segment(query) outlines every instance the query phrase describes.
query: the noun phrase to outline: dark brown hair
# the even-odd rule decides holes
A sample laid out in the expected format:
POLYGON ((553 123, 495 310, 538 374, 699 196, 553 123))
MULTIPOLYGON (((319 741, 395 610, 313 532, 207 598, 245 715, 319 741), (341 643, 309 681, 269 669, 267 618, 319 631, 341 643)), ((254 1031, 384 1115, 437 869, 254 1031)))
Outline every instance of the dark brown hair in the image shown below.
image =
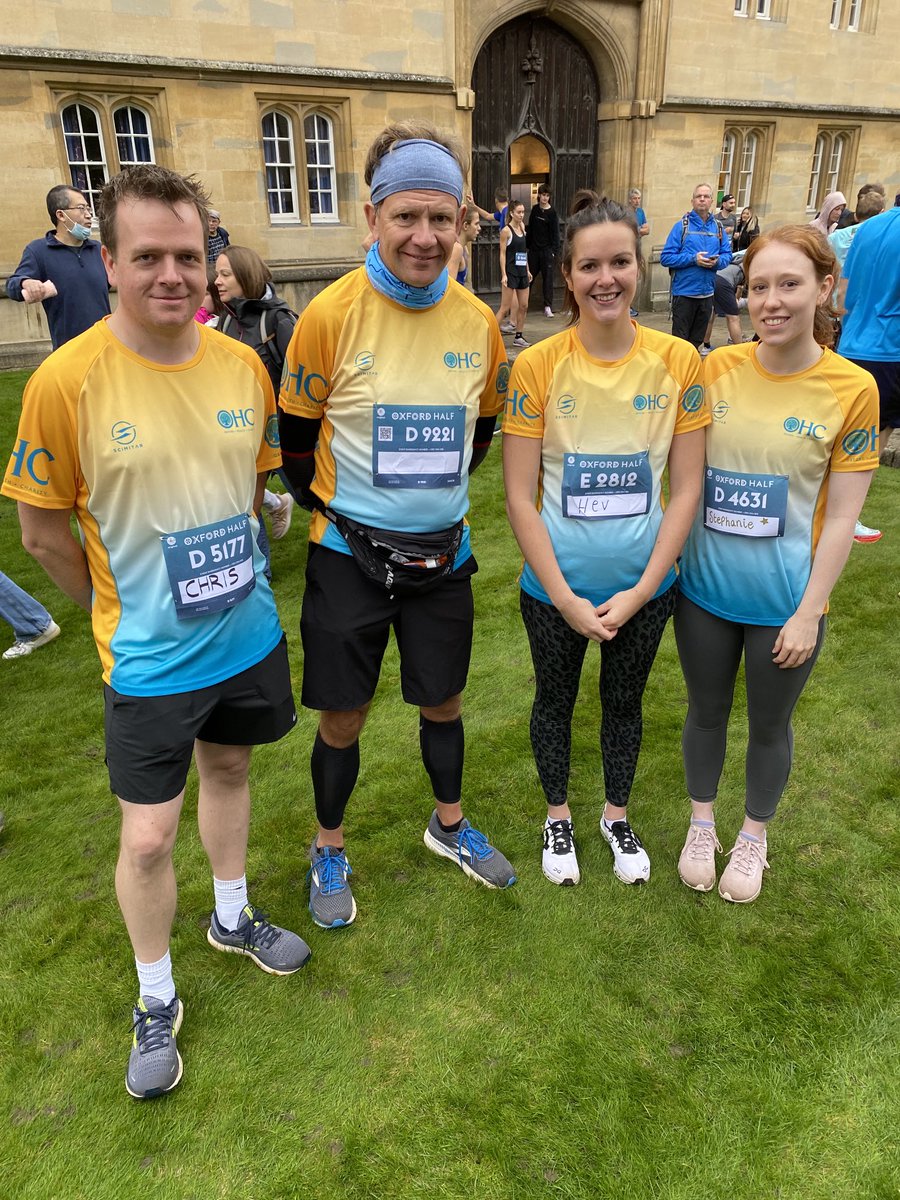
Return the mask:
MULTIPOLYGON (((626 225, 633 234, 635 242, 635 251, 639 272, 643 274, 644 262, 641 250, 641 239, 633 209, 625 207, 605 196, 601 197, 593 189, 581 188, 575 194, 570 209, 570 214, 566 227, 562 252, 561 267, 564 275, 567 279, 571 272, 574 238, 580 230, 602 223, 620 223, 626 225)), ((571 325, 578 320, 580 314, 573 292, 567 286, 564 304, 571 325)))
POLYGON ((227 258, 241 291, 241 296, 247 299, 260 299, 264 296, 267 284, 272 283, 273 278, 268 267, 256 251, 246 247, 235 245, 228 245, 219 253, 227 258))
POLYGON ((208 232, 208 207, 210 197, 196 177, 186 177, 155 164, 148 163, 126 168, 111 179, 102 189, 98 203, 98 214, 101 240, 114 258, 117 247, 116 217, 119 204, 126 200, 158 200, 174 211, 175 204, 185 203, 193 206, 201 219, 204 243, 208 232))

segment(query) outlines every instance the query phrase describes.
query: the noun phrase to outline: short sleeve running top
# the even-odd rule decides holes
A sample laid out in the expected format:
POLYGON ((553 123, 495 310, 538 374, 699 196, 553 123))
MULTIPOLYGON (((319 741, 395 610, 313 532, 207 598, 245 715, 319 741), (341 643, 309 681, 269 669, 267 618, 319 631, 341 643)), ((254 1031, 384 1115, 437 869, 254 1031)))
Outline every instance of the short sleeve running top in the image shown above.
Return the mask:
MULTIPOLYGON (((374 290, 363 267, 341 278, 313 299, 298 321, 287 353, 279 404, 289 414, 323 420, 315 454, 314 494, 338 513, 373 526, 407 532, 433 532, 460 521, 468 509, 468 474, 476 419, 497 415, 505 400, 509 364, 493 313, 478 299, 451 279, 444 297, 432 308, 411 311, 374 290)), ((310 539, 341 552, 350 553, 343 538, 321 512, 312 513, 310 539)), ((456 561, 462 563, 470 553, 467 532, 456 561)))
MULTIPOLYGON (((690 343, 637 325, 635 341, 629 353, 619 361, 605 362, 590 357, 573 327, 520 353, 512 367, 503 433, 542 440, 540 476, 537 503, 562 574, 574 592, 598 605, 618 591, 635 585, 643 574, 655 543, 663 513, 661 482, 673 436, 705 427, 710 420, 700 380, 702 362, 690 343)), ((551 602, 527 561, 519 581, 524 591, 540 601, 551 602)), ((667 590, 676 579, 672 568, 655 595, 667 590)))
POLYGON ((16 443, 0 490, 10 498, 44 510, 74 510, 81 532, 93 587, 92 625, 106 683, 125 695, 150 696, 192 691, 227 679, 262 660, 279 643, 282 632, 256 540, 258 525, 253 509, 257 475, 281 464, 274 398, 266 370, 254 350, 198 324, 199 347, 191 361, 169 367, 143 359, 114 337, 104 320, 48 357, 27 383, 16 443))
POLYGON ((756 343, 719 349, 705 361, 705 383, 713 421, 707 433, 704 495, 681 560, 680 588, 689 599, 718 616, 738 623, 780 626, 795 613, 806 588, 823 523, 831 472, 870 471, 878 465, 878 393, 872 375, 825 348, 822 358, 804 372, 783 376, 769 374, 758 361, 756 343))

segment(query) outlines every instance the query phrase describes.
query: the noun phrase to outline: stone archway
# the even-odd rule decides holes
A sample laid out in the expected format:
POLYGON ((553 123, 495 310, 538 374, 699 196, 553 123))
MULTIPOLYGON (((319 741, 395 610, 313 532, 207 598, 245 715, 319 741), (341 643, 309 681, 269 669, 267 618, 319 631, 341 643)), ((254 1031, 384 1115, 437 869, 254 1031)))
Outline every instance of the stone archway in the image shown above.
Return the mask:
MULTIPOLYGON (((496 187, 506 187, 529 207, 539 182, 549 181, 557 210, 563 217, 577 188, 597 185, 597 116, 600 97, 596 74, 587 52, 571 34, 549 19, 527 15, 515 19, 495 30, 478 53, 471 78, 476 101, 472 121, 472 180, 475 197, 484 208, 490 205, 496 187)), ((474 263, 474 286, 479 293, 499 291, 498 229, 485 230, 474 263)))

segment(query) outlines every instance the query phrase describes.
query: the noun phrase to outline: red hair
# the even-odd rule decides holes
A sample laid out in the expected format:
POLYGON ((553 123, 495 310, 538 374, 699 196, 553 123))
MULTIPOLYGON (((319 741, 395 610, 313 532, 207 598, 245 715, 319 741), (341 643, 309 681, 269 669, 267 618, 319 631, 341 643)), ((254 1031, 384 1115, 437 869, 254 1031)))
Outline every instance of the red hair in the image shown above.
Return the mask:
POLYGON ((838 315, 833 306, 834 291, 839 275, 838 263, 830 244, 820 230, 809 225, 791 224, 778 227, 762 235, 751 243, 746 251, 741 265, 749 287, 753 263, 757 255, 767 247, 780 244, 786 245, 798 250, 805 255, 812 265, 817 279, 821 284, 829 274, 835 282, 824 300, 816 309, 813 330, 814 339, 819 345, 832 346, 835 339, 834 318, 838 315))

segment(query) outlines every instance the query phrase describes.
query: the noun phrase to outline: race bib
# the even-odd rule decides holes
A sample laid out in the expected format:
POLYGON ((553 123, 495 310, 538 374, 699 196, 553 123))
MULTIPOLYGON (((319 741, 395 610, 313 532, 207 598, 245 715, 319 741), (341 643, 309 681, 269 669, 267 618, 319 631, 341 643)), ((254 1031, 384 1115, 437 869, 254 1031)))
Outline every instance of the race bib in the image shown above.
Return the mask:
POLYGON ((716 532, 748 537, 779 537, 784 535, 789 486, 789 476, 734 472, 707 466, 704 484, 704 527, 716 532))
POLYGON ((527 257, 527 251, 517 251, 515 254, 515 267, 522 269, 527 269, 528 262, 527 257))
POLYGON ((253 562, 253 539, 249 516, 242 514, 206 526, 164 535, 160 538, 177 617, 182 620, 208 615, 232 607, 245 599, 256 586, 253 562))
POLYGON ((647 451, 631 455, 603 455, 565 454, 563 464, 562 495, 562 512, 565 517, 584 520, 599 520, 637 516, 648 512, 652 487, 652 477, 647 451))
POLYGON ((373 409, 373 482, 375 487, 416 489, 454 487, 460 486, 465 434, 466 409, 462 406, 395 407, 376 404, 373 409))

